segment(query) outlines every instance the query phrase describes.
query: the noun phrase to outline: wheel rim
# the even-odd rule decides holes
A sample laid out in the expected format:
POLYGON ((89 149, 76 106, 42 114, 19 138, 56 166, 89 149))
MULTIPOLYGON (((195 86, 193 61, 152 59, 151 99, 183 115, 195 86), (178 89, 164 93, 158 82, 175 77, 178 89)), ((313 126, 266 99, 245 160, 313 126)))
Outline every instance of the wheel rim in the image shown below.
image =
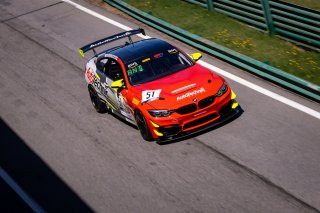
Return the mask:
POLYGON ((140 112, 138 114, 137 112, 137 117, 136 119, 138 127, 142 135, 143 136, 145 137, 148 131, 146 122, 144 118, 143 117, 140 112))
POLYGON ((91 89, 90 90, 89 94, 90 92, 90 98, 92 103, 95 108, 97 107, 98 103, 98 99, 96 95, 95 95, 91 89))

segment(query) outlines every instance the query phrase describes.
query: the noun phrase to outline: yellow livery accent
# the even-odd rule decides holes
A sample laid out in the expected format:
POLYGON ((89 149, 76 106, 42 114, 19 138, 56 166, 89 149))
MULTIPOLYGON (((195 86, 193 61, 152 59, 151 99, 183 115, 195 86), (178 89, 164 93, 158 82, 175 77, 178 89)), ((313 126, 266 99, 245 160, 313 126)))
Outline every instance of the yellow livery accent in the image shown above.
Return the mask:
POLYGON ((117 80, 113 82, 112 81, 111 87, 113 88, 117 88, 115 89, 122 87, 123 85, 123 79, 118 79, 120 80, 117 80))
POLYGON ((112 104, 105 99, 103 99, 112 109, 117 110, 112 104))
POLYGON ((234 100, 232 106, 233 109, 237 108, 239 104, 237 104, 239 103, 234 100))
POLYGON ((232 100, 236 98, 236 94, 232 91, 234 90, 231 90, 231 98, 232 100))
POLYGON ((202 56, 202 54, 200 53, 192 53, 194 54, 190 54, 190 55, 194 61, 198 61, 202 56))
POLYGON ((150 120, 151 124, 156 128, 160 127, 159 126, 159 125, 155 123, 150 120))
POLYGON ((100 79, 100 77, 96 72, 95 75, 96 76, 99 81, 100 79))
POLYGON ((79 53, 82 57, 85 57, 85 55, 83 51, 84 50, 78 49, 79 53))
POLYGON ((164 135, 156 130, 154 130, 155 134, 158 136, 162 136, 164 135))
POLYGON ((113 90, 117 92, 118 88, 121 88, 123 85, 123 79, 120 79, 115 81, 111 84, 111 88, 113 88, 113 90))
POLYGON ((141 102, 135 98, 133 98, 132 101, 133 104, 137 105, 141 102))
POLYGON ((141 61, 144 63, 151 60, 150 58, 147 58, 141 61))

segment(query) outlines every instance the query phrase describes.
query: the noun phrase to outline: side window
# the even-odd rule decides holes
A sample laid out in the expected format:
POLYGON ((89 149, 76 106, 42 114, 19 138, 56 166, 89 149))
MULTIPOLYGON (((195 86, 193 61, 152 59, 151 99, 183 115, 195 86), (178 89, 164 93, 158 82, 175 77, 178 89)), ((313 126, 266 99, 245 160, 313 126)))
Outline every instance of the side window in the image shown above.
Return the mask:
POLYGON ((106 74, 105 71, 105 67, 108 62, 108 59, 107 58, 103 58, 99 60, 96 65, 98 70, 106 74))
POLYGON ((114 81, 119 80, 124 78, 123 72, 122 72, 120 64, 119 64, 114 60, 110 60, 107 64, 105 68, 106 72, 106 76, 112 80, 114 81))

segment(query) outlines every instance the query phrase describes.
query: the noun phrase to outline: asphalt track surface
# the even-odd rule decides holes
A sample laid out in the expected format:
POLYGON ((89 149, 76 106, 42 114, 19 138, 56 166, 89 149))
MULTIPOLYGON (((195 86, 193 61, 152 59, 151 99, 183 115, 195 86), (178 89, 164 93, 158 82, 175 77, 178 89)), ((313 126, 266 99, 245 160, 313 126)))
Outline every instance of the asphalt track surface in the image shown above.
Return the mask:
MULTIPOLYGON (((84 79, 84 66, 86 62, 77 52, 77 48, 100 38, 123 31, 117 27, 81 11, 69 4, 55 0, 0 0, 0 112, 1 118, 0 165, 35 202, 47 212, 243 212, 320 212, 320 120, 305 113, 255 91, 234 81, 227 79, 238 96, 238 101, 245 111, 240 117, 231 122, 195 137, 174 143, 163 145, 143 141, 137 130, 109 114, 97 114, 90 103, 84 79)), ((205 61, 246 80, 319 112, 320 108, 319 104, 311 101, 271 84, 210 56, 204 55, 205 61)), ((100 14, 132 28, 143 27, 150 36, 165 39, 191 54, 195 50, 134 20, 107 6, 103 8, 91 2, 80 0, 75 2, 100 14)), ((0 179, 0 212, 30 211, 24 202, 0 179)))

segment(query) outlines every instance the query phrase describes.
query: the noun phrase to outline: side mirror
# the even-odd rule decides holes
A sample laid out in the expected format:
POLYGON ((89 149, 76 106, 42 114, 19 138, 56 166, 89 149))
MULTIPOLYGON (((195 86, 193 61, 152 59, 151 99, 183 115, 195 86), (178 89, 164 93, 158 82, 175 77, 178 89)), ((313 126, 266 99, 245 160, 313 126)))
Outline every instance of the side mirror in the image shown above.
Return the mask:
MULTIPOLYGON (((117 89, 121 89, 121 90, 125 88, 123 83, 124 79, 120 79, 120 80, 115 81, 111 84, 111 88, 112 88, 116 90, 117 89)), ((118 91, 119 93, 119 90, 118 91)))
POLYGON ((192 53, 194 54, 190 54, 190 55, 194 61, 198 61, 201 57, 202 59, 202 54, 200 53, 192 53))

